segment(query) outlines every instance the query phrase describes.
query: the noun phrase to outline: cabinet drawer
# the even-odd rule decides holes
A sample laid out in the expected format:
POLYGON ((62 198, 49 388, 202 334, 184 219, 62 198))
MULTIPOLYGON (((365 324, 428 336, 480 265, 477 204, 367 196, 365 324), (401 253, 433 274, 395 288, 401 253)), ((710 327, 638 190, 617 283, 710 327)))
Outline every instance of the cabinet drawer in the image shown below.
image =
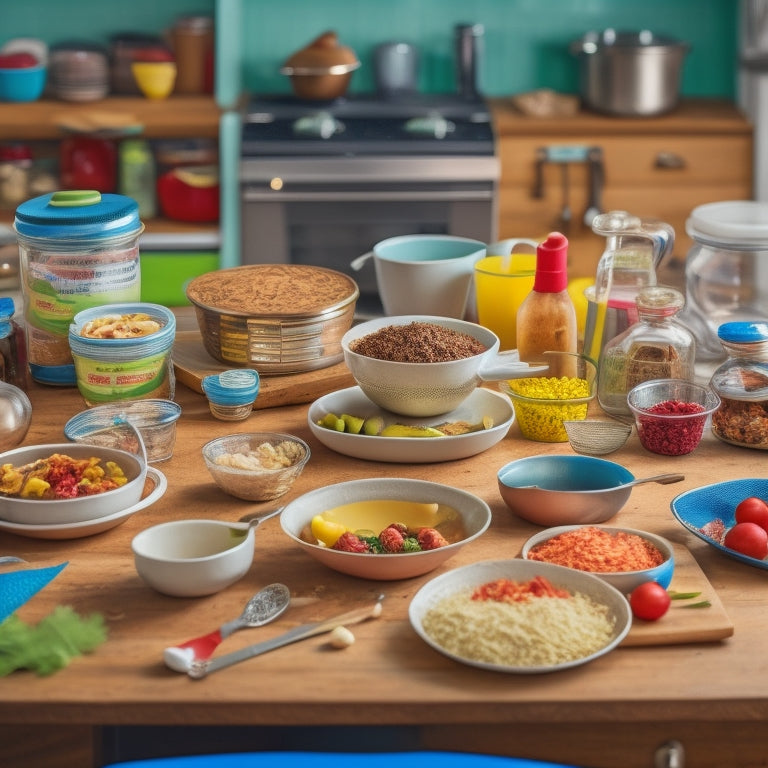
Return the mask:
MULTIPOLYGON (((637 184, 643 186, 654 186, 672 183, 679 185, 712 184, 729 184, 751 178, 752 142, 750 138, 730 136, 687 137, 674 135, 662 136, 584 137, 565 141, 547 140, 531 137, 503 137, 498 141, 501 166, 501 182, 502 186, 519 185, 532 189, 536 179, 536 153, 542 147, 598 146, 602 151, 607 185, 618 184, 637 184)), ((587 177, 583 163, 573 163, 570 169, 574 184, 582 183, 578 176, 587 177)), ((545 184, 549 183, 559 172, 554 163, 547 163, 544 168, 545 184)))

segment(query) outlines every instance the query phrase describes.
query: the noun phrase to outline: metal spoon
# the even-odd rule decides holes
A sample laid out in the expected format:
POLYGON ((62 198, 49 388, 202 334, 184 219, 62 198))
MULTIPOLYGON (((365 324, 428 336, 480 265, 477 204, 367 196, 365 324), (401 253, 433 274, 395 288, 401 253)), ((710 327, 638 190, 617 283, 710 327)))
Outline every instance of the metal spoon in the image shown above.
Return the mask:
POLYGON ((380 616, 382 611, 382 602, 384 595, 380 594, 374 604, 365 608, 357 609, 323 621, 315 622, 298 626, 278 636, 210 660, 195 660, 187 670, 183 670, 193 679, 202 679, 213 672, 233 665, 270 651, 298 641, 332 631, 338 626, 343 626, 355 624, 380 616))
MULTIPOLYGON (((684 474, 670 473, 652 476, 645 478, 635 479, 629 482, 615 486, 611 486, 603 489, 585 489, 588 490, 608 490, 613 491, 631 487, 637 485, 654 482, 661 484, 670 484, 679 482, 685 479, 684 474)), ((524 486, 515 486, 519 488, 532 489, 540 489, 539 485, 528 485, 524 486)), ((547 490, 559 490, 557 489, 544 489, 547 490)))
POLYGON ((239 522, 230 523, 229 526, 233 532, 246 534, 251 528, 255 528, 265 521, 280 514, 285 507, 280 507, 265 513, 252 513, 241 517, 239 522))
POLYGON ((226 638, 240 629, 263 626, 276 618, 285 611, 290 603, 290 590, 284 584, 274 583, 262 589, 250 599, 239 617, 224 624, 213 632, 165 649, 163 656, 166 665, 176 671, 187 673, 194 662, 209 659, 218 645, 226 638))

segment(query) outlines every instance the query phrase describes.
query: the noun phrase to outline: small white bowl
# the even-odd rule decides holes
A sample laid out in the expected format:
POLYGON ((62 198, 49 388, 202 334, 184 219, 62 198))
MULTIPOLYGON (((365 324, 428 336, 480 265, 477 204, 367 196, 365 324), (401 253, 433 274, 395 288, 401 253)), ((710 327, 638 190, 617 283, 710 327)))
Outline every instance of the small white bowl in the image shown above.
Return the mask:
POLYGON ((662 537, 645 531, 628 528, 605 526, 593 526, 571 525, 550 528, 530 537, 523 546, 521 554, 524 559, 528 560, 532 549, 550 539, 564 533, 586 527, 594 527, 615 534, 620 532, 635 535, 649 542, 663 554, 664 558, 662 563, 655 567, 638 571, 608 572, 586 571, 602 579, 613 586, 626 596, 643 582, 654 581, 667 588, 671 582, 674 571, 674 551, 670 542, 662 537))
POLYGON ((136 570, 145 583, 163 594, 179 597, 194 597, 215 594, 242 578, 250 569, 254 556, 255 527, 240 532, 223 521, 191 519, 163 523, 146 529, 134 537, 132 545, 136 570))

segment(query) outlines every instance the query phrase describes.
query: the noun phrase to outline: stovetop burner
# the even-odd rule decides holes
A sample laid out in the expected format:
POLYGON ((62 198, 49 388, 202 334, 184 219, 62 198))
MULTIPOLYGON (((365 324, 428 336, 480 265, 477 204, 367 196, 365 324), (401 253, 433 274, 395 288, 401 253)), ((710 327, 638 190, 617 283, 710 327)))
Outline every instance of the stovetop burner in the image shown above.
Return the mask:
POLYGON ((292 155, 391 155, 395 154, 464 155, 493 155, 494 140, 490 114, 485 102, 479 99, 470 101, 454 94, 406 94, 388 99, 364 94, 341 98, 330 102, 311 102, 281 95, 255 97, 249 104, 243 120, 242 152, 245 157, 292 155))

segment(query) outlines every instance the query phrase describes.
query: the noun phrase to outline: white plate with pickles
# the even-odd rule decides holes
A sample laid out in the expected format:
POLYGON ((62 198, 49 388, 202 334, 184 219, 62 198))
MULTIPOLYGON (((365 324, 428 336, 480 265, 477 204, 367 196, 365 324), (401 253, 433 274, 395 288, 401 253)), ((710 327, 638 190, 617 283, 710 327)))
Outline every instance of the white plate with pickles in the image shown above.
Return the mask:
POLYGON ((478 387, 454 410, 442 415, 426 418, 410 418, 384 410, 369 400, 359 387, 350 387, 324 396, 312 403, 308 411, 308 424, 314 436, 325 446, 339 453, 358 459, 395 463, 434 463, 463 459, 487 450, 505 437, 514 421, 514 410, 510 401, 505 395, 486 388, 478 387))

